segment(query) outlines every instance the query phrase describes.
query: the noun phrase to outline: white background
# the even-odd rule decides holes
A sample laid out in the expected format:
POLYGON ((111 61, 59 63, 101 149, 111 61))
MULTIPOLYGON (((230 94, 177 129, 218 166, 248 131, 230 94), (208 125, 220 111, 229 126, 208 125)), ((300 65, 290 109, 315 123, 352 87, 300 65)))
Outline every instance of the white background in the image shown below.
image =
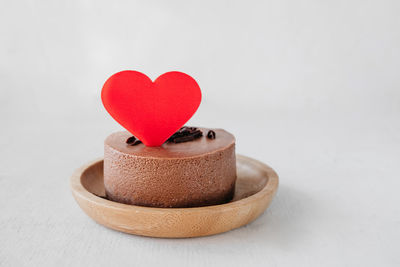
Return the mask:
POLYGON ((399 266, 400 228, 400 78, 400 1, 284 1, 1 1, 0 9, 0 266, 146 266, 399 266), (172 240, 137 237, 113 231, 96 224, 81 211, 70 194, 69 177, 75 168, 102 155, 104 137, 121 128, 105 111, 100 102, 100 90, 103 83, 111 74, 124 69, 140 70, 154 79, 162 73, 173 70, 185 71, 197 80, 203 91, 203 103, 189 124, 225 128, 237 137, 237 152, 261 160, 274 168, 280 176, 280 189, 271 206, 259 219, 247 226, 224 234, 204 238, 172 240))

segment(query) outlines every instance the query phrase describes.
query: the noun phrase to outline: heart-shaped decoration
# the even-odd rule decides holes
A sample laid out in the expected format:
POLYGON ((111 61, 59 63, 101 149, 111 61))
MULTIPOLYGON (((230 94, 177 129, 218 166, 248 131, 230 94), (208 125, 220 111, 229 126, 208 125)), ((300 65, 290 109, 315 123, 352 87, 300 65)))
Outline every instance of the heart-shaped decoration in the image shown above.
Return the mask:
POLYGON ((131 133, 138 138, 147 146, 160 146, 173 134, 189 120, 199 107, 201 100, 201 91, 198 85, 194 79, 185 73, 175 71, 166 73, 158 77, 154 82, 143 73, 128 70, 116 73, 109 78, 103 86, 101 96, 103 104, 111 116, 120 124, 131 133))

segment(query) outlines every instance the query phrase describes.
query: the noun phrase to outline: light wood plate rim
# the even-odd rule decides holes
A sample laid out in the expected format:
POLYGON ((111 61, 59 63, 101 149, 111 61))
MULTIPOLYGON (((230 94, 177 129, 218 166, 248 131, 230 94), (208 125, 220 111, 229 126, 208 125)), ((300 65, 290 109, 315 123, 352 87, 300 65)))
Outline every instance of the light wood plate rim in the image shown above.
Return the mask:
POLYGON ((141 233, 119 227, 113 227, 113 223, 101 222, 89 214, 81 205, 89 205, 93 208, 103 209, 107 210, 111 209, 119 213, 151 214, 157 216, 161 216, 167 213, 173 215, 185 216, 185 214, 192 216, 201 216, 201 214, 211 214, 215 213, 219 214, 228 213, 246 206, 255 205, 263 206, 262 211, 264 211, 269 205, 269 203, 277 191, 279 180, 277 173, 269 166, 257 160, 241 155, 237 155, 237 160, 261 170, 268 178, 268 180, 264 187, 258 192, 242 199, 223 204, 203 207, 181 208, 160 208, 137 206, 114 202, 97 196, 87 190, 81 182, 81 178, 85 171, 104 160, 99 158, 88 163, 82 166, 75 171, 71 177, 70 184, 72 193, 74 197, 83 210, 91 217, 98 222, 108 227, 124 232, 148 236, 161 237, 187 237, 209 235, 227 231, 244 225, 257 218, 262 212, 254 217, 248 222, 232 226, 228 229, 206 234, 178 236, 174 236, 146 233, 141 233))

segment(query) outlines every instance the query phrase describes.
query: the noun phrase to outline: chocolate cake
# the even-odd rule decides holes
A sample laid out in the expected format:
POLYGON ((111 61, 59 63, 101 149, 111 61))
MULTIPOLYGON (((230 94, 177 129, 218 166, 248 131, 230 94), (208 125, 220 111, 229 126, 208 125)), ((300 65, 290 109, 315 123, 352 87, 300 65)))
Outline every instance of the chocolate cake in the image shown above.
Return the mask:
POLYGON ((233 134, 221 129, 211 129, 188 127, 183 127, 166 141, 162 146, 156 147, 145 146, 128 132, 117 132, 112 134, 105 140, 104 163, 104 181, 107 197, 111 200, 123 203, 153 207, 170 207, 179 208, 212 205, 224 203, 231 200, 234 193, 236 177, 235 141, 233 134))

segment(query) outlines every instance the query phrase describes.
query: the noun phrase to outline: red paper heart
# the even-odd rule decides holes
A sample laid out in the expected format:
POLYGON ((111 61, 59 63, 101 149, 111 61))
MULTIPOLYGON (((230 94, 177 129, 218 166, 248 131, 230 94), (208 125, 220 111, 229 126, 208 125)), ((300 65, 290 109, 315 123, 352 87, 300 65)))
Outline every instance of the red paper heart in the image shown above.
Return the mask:
POLYGON ((131 133, 138 138, 147 146, 160 146, 173 134, 191 118, 199 106, 201 101, 201 91, 198 85, 194 79, 188 75, 180 72, 168 72, 160 76, 153 82, 145 74, 135 71, 122 71, 111 76, 105 83, 102 89, 101 97, 104 106, 111 116, 120 124, 131 133))

